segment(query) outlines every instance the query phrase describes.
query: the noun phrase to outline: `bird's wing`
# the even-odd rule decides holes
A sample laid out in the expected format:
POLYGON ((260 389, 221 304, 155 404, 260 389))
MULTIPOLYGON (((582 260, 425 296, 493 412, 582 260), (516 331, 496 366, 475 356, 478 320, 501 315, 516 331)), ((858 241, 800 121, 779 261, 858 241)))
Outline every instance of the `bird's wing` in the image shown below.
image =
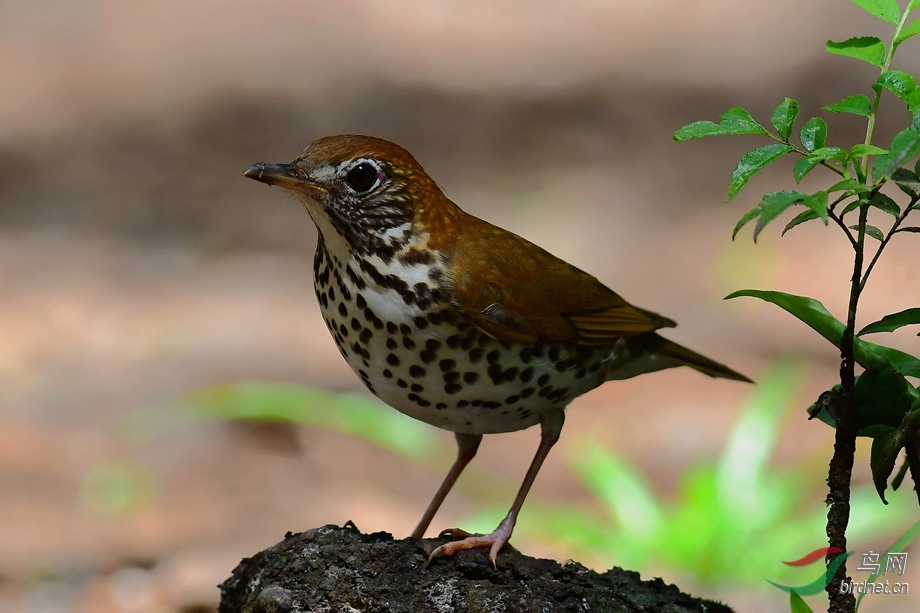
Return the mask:
POLYGON ((514 234, 485 222, 472 235, 461 242, 465 248, 452 253, 451 274, 457 306, 480 328, 499 339, 511 342, 561 342, 590 345, 611 343, 621 338, 676 325, 673 321, 650 312, 634 307, 595 278, 514 234))

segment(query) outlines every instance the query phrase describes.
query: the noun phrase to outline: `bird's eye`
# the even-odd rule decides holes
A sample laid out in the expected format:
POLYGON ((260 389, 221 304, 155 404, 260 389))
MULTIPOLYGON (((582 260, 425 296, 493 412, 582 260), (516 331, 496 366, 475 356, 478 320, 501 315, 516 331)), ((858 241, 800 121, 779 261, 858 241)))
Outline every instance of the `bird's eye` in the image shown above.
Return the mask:
POLYGON ((366 162, 362 162, 350 170, 346 176, 346 181, 353 190, 358 193, 364 193, 368 192, 375 187, 378 183, 380 171, 373 165, 366 162))

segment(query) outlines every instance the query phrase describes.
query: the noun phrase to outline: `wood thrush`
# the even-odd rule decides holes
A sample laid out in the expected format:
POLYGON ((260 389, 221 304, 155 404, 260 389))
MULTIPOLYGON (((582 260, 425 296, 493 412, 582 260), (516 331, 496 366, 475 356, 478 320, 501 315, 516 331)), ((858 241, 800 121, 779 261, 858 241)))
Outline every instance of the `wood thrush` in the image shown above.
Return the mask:
POLYGON ((373 394, 403 413, 455 433, 459 455, 412 536, 420 539, 461 472, 475 455, 483 434, 515 431, 541 424, 539 447, 507 516, 490 535, 471 535, 459 530, 442 532, 462 538, 436 548, 430 557, 488 545, 492 563, 510 536, 527 493, 563 425, 565 408, 574 398, 608 381, 684 365, 714 377, 750 382, 747 377, 658 335, 655 330, 676 325, 672 320, 631 305, 596 279, 522 238, 465 212, 448 199, 407 150, 387 141, 364 136, 332 136, 317 140, 290 164, 256 164, 244 176, 287 189, 301 199, 320 233, 314 260, 315 289, 326 324, 344 358, 373 394))

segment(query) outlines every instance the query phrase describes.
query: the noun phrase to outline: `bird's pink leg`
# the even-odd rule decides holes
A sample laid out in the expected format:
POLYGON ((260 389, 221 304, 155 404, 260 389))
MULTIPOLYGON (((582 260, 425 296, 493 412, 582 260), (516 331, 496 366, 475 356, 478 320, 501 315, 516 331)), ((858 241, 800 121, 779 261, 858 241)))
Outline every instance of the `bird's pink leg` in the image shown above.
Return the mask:
POLYGON ((473 434, 455 433, 458 449, 457 457, 439 489, 432 500, 411 537, 415 539, 421 539, 439 508, 463 470, 475 455, 482 439, 482 434, 473 434))
POLYGON ((446 530, 440 535, 465 537, 460 540, 444 544, 433 551, 426 562, 426 566, 438 555, 450 556, 458 551, 482 547, 490 547, 489 559, 495 567, 499 550, 510 540, 520 510, 529 491, 549 451, 558 440, 564 421, 564 409, 553 409, 545 414, 541 424, 541 442, 509 512, 492 533, 485 535, 471 535, 461 530, 446 530))

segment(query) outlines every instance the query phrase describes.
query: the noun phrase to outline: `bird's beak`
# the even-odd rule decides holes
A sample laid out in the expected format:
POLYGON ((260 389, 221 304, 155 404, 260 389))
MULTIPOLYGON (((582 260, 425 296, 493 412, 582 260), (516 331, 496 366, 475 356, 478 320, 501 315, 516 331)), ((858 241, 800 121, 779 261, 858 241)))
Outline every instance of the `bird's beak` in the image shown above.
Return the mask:
POLYGON ((243 176, 271 185, 276 185, 314 198, 325 191, 322 187, 312 182, 303 179, 298 176, 294 164, 270 164, 260 163, 253 166, 244 172, 243 176))

